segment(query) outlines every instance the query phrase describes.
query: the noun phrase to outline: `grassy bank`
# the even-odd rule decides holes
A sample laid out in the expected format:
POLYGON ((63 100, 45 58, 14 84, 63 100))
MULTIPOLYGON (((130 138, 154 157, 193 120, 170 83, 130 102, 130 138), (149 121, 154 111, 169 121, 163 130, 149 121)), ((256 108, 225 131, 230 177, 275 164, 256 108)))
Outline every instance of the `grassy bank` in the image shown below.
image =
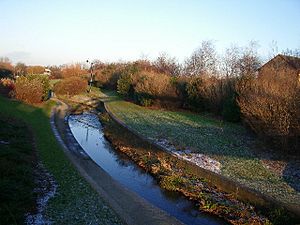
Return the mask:
MULTIPOLYGON (((188 149, 194 152, 205 154, 217 160, 221 163, 221 174, 271 196, 283 202, 300 205, 300 193, 293 188, 293 183, 297 182, 296 177, 283 176, 283 174, 277 173, 263 164, 263 161, 269 161, 268 157, 258 153, 257 149, 262 147, 256 138, 249 134, 245 128, 237 124, 227 123, 213 118, 208 115, 202 115, 186 112, 179 112, 149 109, 124 101, 116 96, 114 92, 104 92, 108 97, 102 96, 113 114, 130 127, 145 136, 155 139, 166 139, 179 149, 188 149)), ((284 159, 278 159, 277 161, 288 164, 284 159)))
MULTIPOLYGON (((171 191, 181 193, 196 204, 200 211, 207 212, 220 217, 231 224, 273 224, 254 207, 237 200, 235 198, 232 194, 225 193, 215 187, 210 185, 207 180, 201 177, 190 168, 180 163, 177 158, 157 148, 134 135, 126 129, 117 124, 109 117, 107 113, 102 113, 100 117, 101 121, 104 126, 104 131, 105 137, 109 140, 116 150, 123 152, 128 156, 138 165, 146 171, 154 176, 162 188, 171 191)), ((269 218, 274 220, 278 220, 278 218, 269 218)))
POLYGON ((11 117, 5 115, 0 112, 0 158, 0 172, 1 176, 0 189, 0 224, 22 224, 24 220, 24 214, 34 209, 34 201, 35 197, 33 192, 34 186, 33 168, 36 161, 36 158, 33 150, 32 137, 30 132, 24 123, 11 117))
POLYGON ((1 115, 13 117, 26 123, 31 129, 35 138, 38 152, 38 156, 46 168, 54 177, 58 185, 56 196, 50 200, 45 213, 48 218, 54 221, 55 224, 121 224, 121 222, 117 216, 79 174, 68 160, 61 149, 52 133, 49 120, 50 110, 55 103, 50 101, 38 107, 29 106, 16 101, 11 101, 0 97, 0 103, 1 115))

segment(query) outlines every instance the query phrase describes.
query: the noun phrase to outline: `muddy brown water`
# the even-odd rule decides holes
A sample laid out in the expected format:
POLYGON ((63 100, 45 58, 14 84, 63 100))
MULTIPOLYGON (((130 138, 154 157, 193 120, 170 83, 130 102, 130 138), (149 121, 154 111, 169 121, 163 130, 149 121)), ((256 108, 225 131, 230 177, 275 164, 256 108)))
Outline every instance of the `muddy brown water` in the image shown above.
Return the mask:
POLYGON ((161 188, 153 177, 139 167, 124 154, 116 151, 105 138, 102 130, 102 126, 95 114, 89 113, 85 113, 80 115, 70 115, 68 121, 71 131, 78 142, 93 161, 103 169, 114 179, 127 188, 133 191, 157 207, 165 211, 187 225, 205 225, 228 224, 217 217, 199 211, 193 202, 188 200, 183 196, 178 193, 165 190, 161 188))

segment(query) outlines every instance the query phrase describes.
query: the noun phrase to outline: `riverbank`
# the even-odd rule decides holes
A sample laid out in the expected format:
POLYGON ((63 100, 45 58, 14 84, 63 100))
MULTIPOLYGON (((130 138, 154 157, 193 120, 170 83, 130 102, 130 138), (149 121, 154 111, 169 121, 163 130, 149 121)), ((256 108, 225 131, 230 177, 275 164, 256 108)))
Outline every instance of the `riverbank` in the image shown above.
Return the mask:
POLYGON ((123 224, 123 223, 114 211, 110 207, 93 189, 79 174, 67 158, 56 140, 52 132, 49 121, 51 108, 57 103, 49 101, 44 104, 34 107, 25 104, 0 97, 0 101, 1 115, 12 117, 25 123, 31 130, 35 141, 38 159, 42 163, 46 170, 54 179, 57 186, 54 197, 50 197, 46 207, 43 213, 44 221, 26 221, 30 224, 38 224, 42 223, 47 224, 51 223, 58 224, 123 224))
MULTIPOLYGON (((97 98, 86 96, 75 96, 68 100, 68 104, 72 105, 71 112, 77 114, 95 108, 105 113, 100 115, 101 120, 104 125, 104 133, 107 138, 111 142, 115 149, 127 155, 142 168, 153 175, 164 189, 181 193, 196 203, 200 211, 208 212, 224 219, 233 224, 268 224, 268 219, 258 213, 251 205, 242 203, 241 201, 236 200, 234 195, 224 193, 209 184, 206 180, 189 170, 189 168, 183 167, 178 159, 163 151, 153 146, 147 142, 139 138, 110 119, 109 115, 104 112, 104 108, 99 105, 99 98, 97 103, 97 98)), ((115 196, 111 194, 109 196, 115 196)))
POLYGON ((103 96, 103 100, 111 113, 119 120, 131 129, 167 149, 172 153, 189 160, 197 164, 201 167, 219 174, 276 199, 281 202, 293 205, 295 208, 299 208, 300 196, 299 188, 300 178, 300 160, 296 158, 284 156, 280 156, 271 150, 262 145, 255 137, 251 135, 242 127, 236 124, 226 123, 212 118, 207 115, 203 116, 187 112, 177 112, 171 111, 150 109, 133 104, 125 101, 116 96, 113 92, 106 92, 103 96))
MULTIPOLYGON (((274 207, 270 204, 267 208, 272 210, 267 212, 267 213, 272 219, 273 224, 283 224, 281 223, 288 224, 294 224, 293 222, 289 222, 289 219, 291 219, 288 214, 285 213, 285 211, 276 206, 272 209, 270 209, 274 207)), ((84 104, 80 103, 80 99, 82 99, 87 102, 89 102, 88 98, 91 97, 84 96, 83 99, 81 95, 76 97, 72 98, 70 103, 74 105, 76 109, 75 111, 79 112, 84 111, 84 104), (80 105, 80 107, 77 106, 80 105)), ((108 102, 110 103, 113 102, 121 100, 117 97, 102 96, 101 99, 105 101, 103 102, 108 102)), ((95 99, 98 99, 99 92, 96 92, 95 96, 91 96, 95 99)), ((175 183, 179 183, 177 181, 179 180, 175 179, 175 183)), ((215 205, 211 208, 216 209, 215 205)), ((174 188, 178 191, 183 191, 178 189, 174 188)), ((173 183, 173 179, 171 179, 171 183, 173 183)), ((209 209, 212 206, 208 206, 209 209)), ((154 160, 154 164, 155 162, 157 160, 154 160)), ((205 205, 205 199, 203 202, 204 202, 205 205)), ((151 161, 150 159, 150 163, 151 165, 151 161)), ((148 154, 147 152, 146 157, 148 154)), ((241 191, 243 192, 242 188, 241 191)), ((131 152, 131 151, 132 150, 128 151, 131 152)), ((135 154, 134 152, 133 155, 135 154)), ((179 184, 181 183, 180 181, 179 184)))
POLYGON ((150 204, 141 197, 125 188, 113 179, 100 167, 85 154, 84 151, 75 139, 71 132, 66 120, 66 116, 70 113, 81 113, 87 110, 90 110, 96 107, 99 102, 99 97, 96 101, 91 94, 89 94, 82 96, 76 96, 67 102, 73 107, 69 108, 64 102, 60 102, 59 106, 52 115, 51 120, 54 132, 58 140, 64 147, 64 151, 68 158, 80 173, 83 178, 88 181, 91 185, 117 213, 124 222, 129 225, 168 225, 170 224, 175 225, 181 225, 183 224, 166 213, 150 204))
POLYGON ((174 157, 167 153, 142 140, 113 121, 107 114, 103 113, 100 117, 102 122, 104 125, 104 133, 106 137, 117 150, 126 154, 143 169, 153 175, 159 183, 161 187, 167 190, 173 191, 181 193, 191 200, 195 202, 200 211, 211 213, 224 219, 232 224, 265 224, 269 223, 268 219, 257 212, 251 205, 242 203, 242 202, 235 199, 234 195, 228 194, 210 185, 208 181, 199 176, 188 168, 183 166, 176 157, 174 157))

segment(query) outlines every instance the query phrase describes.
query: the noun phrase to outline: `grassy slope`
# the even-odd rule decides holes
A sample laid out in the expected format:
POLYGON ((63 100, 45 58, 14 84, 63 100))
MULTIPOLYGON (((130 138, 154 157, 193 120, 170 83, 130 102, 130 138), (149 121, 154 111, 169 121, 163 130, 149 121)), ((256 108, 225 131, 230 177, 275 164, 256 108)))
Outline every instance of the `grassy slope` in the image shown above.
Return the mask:
POLYGON ((25 124, 10 117, 3 115, 0 110, 0 140, 10 144, 0 144, 0 175, 1 179, 0 186, 0 224, 22 224, 24 220, 24 214, 30 210, 34 204, 34 196, 33 192, 34 186, 33 169, 35 158, 33 153, 32 138, 25 124))
POLYGON ((235 124, 223 122, 204 115, 195 114, 187 112, 177 112, 161 110, 151 110, 122 100, 115 96, 115 92, 103 92, 109 96, 107 103, 111 111, 120 119, 135 130, 148 137, 153 138, 165 138, 179 148, 185 148, 192 149, 194 152, 205 153, 218 160, 222 163, 222 174, 258 190, 271 195, 282 201, 292 203, 299 204, 300 200, 300 194, 290 187, 285 180, 264 167, 259 159, 255 155, 253 149, 256 148, 257 141, 247 133, 247 132, 242 126, 235 124))
POLYGON ((39 108, 26 105, 16 101, 10 101, 1 97, 0 98, 0 104, 1 114, 9 115, 22 120, 28 124, 32 129, 36 139, 39 157, 49 172, 53 175, 59 186, 57 192, 56 197, 50 200, 46 213, 47 215, 59 224, 119 224, 121 223, 117 216, 112 211, 103 201, 90 186, 78 173, 68 160, 61 149, 52 133, 49 120, 50 110, 54 103, 50 101, 42 107, 39 108))

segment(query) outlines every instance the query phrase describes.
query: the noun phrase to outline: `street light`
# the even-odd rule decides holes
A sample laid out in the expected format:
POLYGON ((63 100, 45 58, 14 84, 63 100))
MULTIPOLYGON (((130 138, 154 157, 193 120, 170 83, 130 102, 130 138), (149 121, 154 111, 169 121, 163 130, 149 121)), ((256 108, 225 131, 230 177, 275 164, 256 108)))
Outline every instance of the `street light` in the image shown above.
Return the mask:
POLYGON ((92 91, 91 90, 93 79, 93 62, 91 62, 88 60, 85 61, 88 63, 90 63, 90 75, 89 88, 88 92, 92 91))

